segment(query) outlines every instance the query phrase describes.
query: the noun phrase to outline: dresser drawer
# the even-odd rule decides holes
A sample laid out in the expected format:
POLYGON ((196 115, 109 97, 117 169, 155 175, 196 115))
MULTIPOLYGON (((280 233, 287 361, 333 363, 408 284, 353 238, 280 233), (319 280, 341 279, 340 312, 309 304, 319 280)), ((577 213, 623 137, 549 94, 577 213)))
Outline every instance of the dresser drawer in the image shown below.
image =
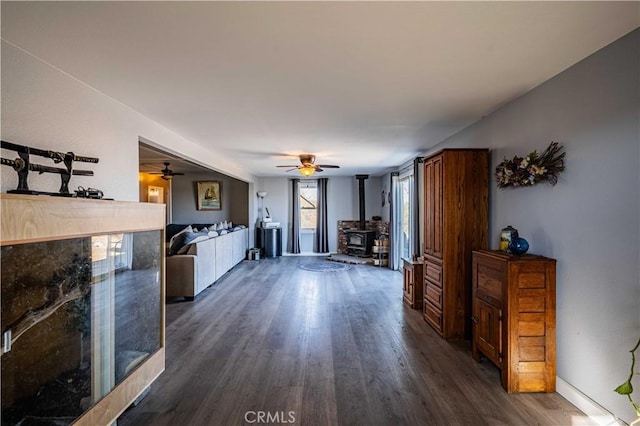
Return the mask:
POLYGON ((426 298, 423 307, 423 314, 424 318, 431 326, 435 328, 437 332, 442 333, 442 312, 440 308, 434 307, 426 298))
POLYGON ((442 309, 442 289, 432 284, 432 283, 427 280, 425 290, 425 299, 438 308, 442 309))
POLYGON ((500 262, 490 262, 490 261, 483 264, 478 264, 474 271, 475 296, 487 303, 499 308, 502 306, 503 298, 504 263, 500 262))
POLYGON ((442 266, 425 260, 424 269, 425 267, 424 274, 425 278, 426 278, 442 287, 442 266))

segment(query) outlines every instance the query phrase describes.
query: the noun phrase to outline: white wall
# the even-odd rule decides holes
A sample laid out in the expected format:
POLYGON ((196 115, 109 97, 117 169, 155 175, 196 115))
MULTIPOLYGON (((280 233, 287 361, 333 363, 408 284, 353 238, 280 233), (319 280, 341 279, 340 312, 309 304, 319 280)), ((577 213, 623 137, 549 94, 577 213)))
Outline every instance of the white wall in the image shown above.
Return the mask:
MULTIPOLYGON (((98 157, 101 161, 97 164, 76 163, 75 168, 94 170, 94 177, 72 176, 69 189, 75 189, 79 185, 101 189, 107 197, 119 200, 138 201, 138 141, 143 138, 170 152, 179 152, 181 156, 245 181, 252 181, 253 177, 217 153, 208 151, 81 82, 2 40, 2 119, 2 139, 19 144, 65 152, 71 151, 79 155, 98 157)), ((60 175, 30 173, 28 184, 34 190, 57 192, 60 186, 60 175)), ((17 188, 16 174, 9 166, 2 166, 0 170, 1 176, 1 192, 17 188)), ((53 162, 45 158, 34 157, 34 162, 52 166, 53 162)), ((1 150, 4 158, 16 158, 16 152, 1 150)))
POLYGON ((494 167, 506 157, 527 154, 535 149, 542 151, 553 141, 561 142, 566 152, 566 171, 560 175, 558 185, 540 184, 534 187, 498 190, 493 175, 490 190, 490 245, 497 249, 500 229, 512 224, 530 244, 530 252, 557 259, 557 375, 627 422, 635 418, 627 400, 612 390, 627 378, 630 364, 629 351, 640 335, 640 272, 638 268, 640 252, 640 162, 639 42, 640 30, 636 31, 579 63, 487 117, 450 138, 433 150, 445 147, 486 147, 491 149, 491 160, 494 167))
MULTIPOLYGON (((329 252, 337 252, 337 220, 357 220, 359 216, 358 191, 358 184, 355 177, 329 177, 327 192, 329 239, 329 252)), ((283 239, 283 251, 290 251, 288 244, 288 237, 291 224, 290 212, 291 180, 287 177, 278 178, 268 177, 261 177, 256 184, 256 191, 265 191, 269 194, 264 199, 265 206, 269 208, 273 221, 281 222, 283 239)), ((365 181, 365 213, 368 220, 375 215, 381 215, 381 177, 371 177, 365 181)), ((259 204, 256 200, 256 217, 260 216, 258 210, 259 204)), ((307 237, 301 235, 301 240, 307 237)), ((303 240, 300 245, 305 245, 303 240)))
MULTIPOLYGON (((282 245, 283 253, 289 250, 287 246, 288 234, 290 226, 289 211, 291 187, 291 182, 286 178, 273 178, 261 177, 256 183, 255 192, 263 191, 267 192, 267 196, 265 197, 263 202, 265 207, 268 208, 272 221, 276 222, 280 222, 282 229, 282 245)), ((263 214, 259 211, 261 201, 256 197, 256 220, 259 221, 263 214)))

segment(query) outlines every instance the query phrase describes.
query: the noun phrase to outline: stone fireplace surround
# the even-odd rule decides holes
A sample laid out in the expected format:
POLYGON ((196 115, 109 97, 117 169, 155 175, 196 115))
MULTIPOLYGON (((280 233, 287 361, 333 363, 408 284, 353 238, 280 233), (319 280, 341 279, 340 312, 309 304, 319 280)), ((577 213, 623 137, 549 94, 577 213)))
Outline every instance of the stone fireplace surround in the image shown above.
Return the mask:
MULTIPOLYGON (((347 237, 345 231, 350 230, 358 229, 360 224, 360 220, 340 220, 337 222, 338 238, 338 253, 343 254, 348 254, 347 245, 347 237)), ((365 220, 365 230, 371 230, 376 232, 376 240, 380 234, 385 234, 389 237, 389 222, 380 220, 365 220)))

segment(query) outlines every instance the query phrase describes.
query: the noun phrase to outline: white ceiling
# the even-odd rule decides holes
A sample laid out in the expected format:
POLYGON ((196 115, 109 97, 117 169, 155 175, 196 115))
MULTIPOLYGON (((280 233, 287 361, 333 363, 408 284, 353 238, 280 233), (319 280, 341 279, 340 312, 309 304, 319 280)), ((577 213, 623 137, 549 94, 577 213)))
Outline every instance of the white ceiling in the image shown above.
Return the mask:
POLYGON ((286 156, 312 152, 320 163, 339 164, 341 169, 326 170, 323 175, 381 174, 407 161, 639 26, 639 2, 88 2, 2 2, 2 38, 7 40, 200 145, 208 146, 219 155, 247 168, 256 176, 285 176, 278 164, 295 164, 298 159, 286 156))

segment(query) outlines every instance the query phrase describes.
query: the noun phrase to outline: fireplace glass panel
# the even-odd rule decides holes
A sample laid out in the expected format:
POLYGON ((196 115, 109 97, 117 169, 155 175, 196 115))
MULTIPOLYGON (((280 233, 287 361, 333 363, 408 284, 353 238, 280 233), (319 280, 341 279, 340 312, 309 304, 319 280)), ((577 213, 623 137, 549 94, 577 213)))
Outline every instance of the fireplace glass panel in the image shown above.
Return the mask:
POLYGON ((149 231, 126 234, 115 234, 6 246, 1 247, 1 318, 4 351, 1 364, 1 381, 2 425, 27 424, 69 424, 108 393, 145 359, 161 347, 161 231, 149 231))
POLYGON ((349 234, 349 245, 363 247, 364 245, 364 240, 363 236, 364 235, 352 233, 354 234, 349 234))

